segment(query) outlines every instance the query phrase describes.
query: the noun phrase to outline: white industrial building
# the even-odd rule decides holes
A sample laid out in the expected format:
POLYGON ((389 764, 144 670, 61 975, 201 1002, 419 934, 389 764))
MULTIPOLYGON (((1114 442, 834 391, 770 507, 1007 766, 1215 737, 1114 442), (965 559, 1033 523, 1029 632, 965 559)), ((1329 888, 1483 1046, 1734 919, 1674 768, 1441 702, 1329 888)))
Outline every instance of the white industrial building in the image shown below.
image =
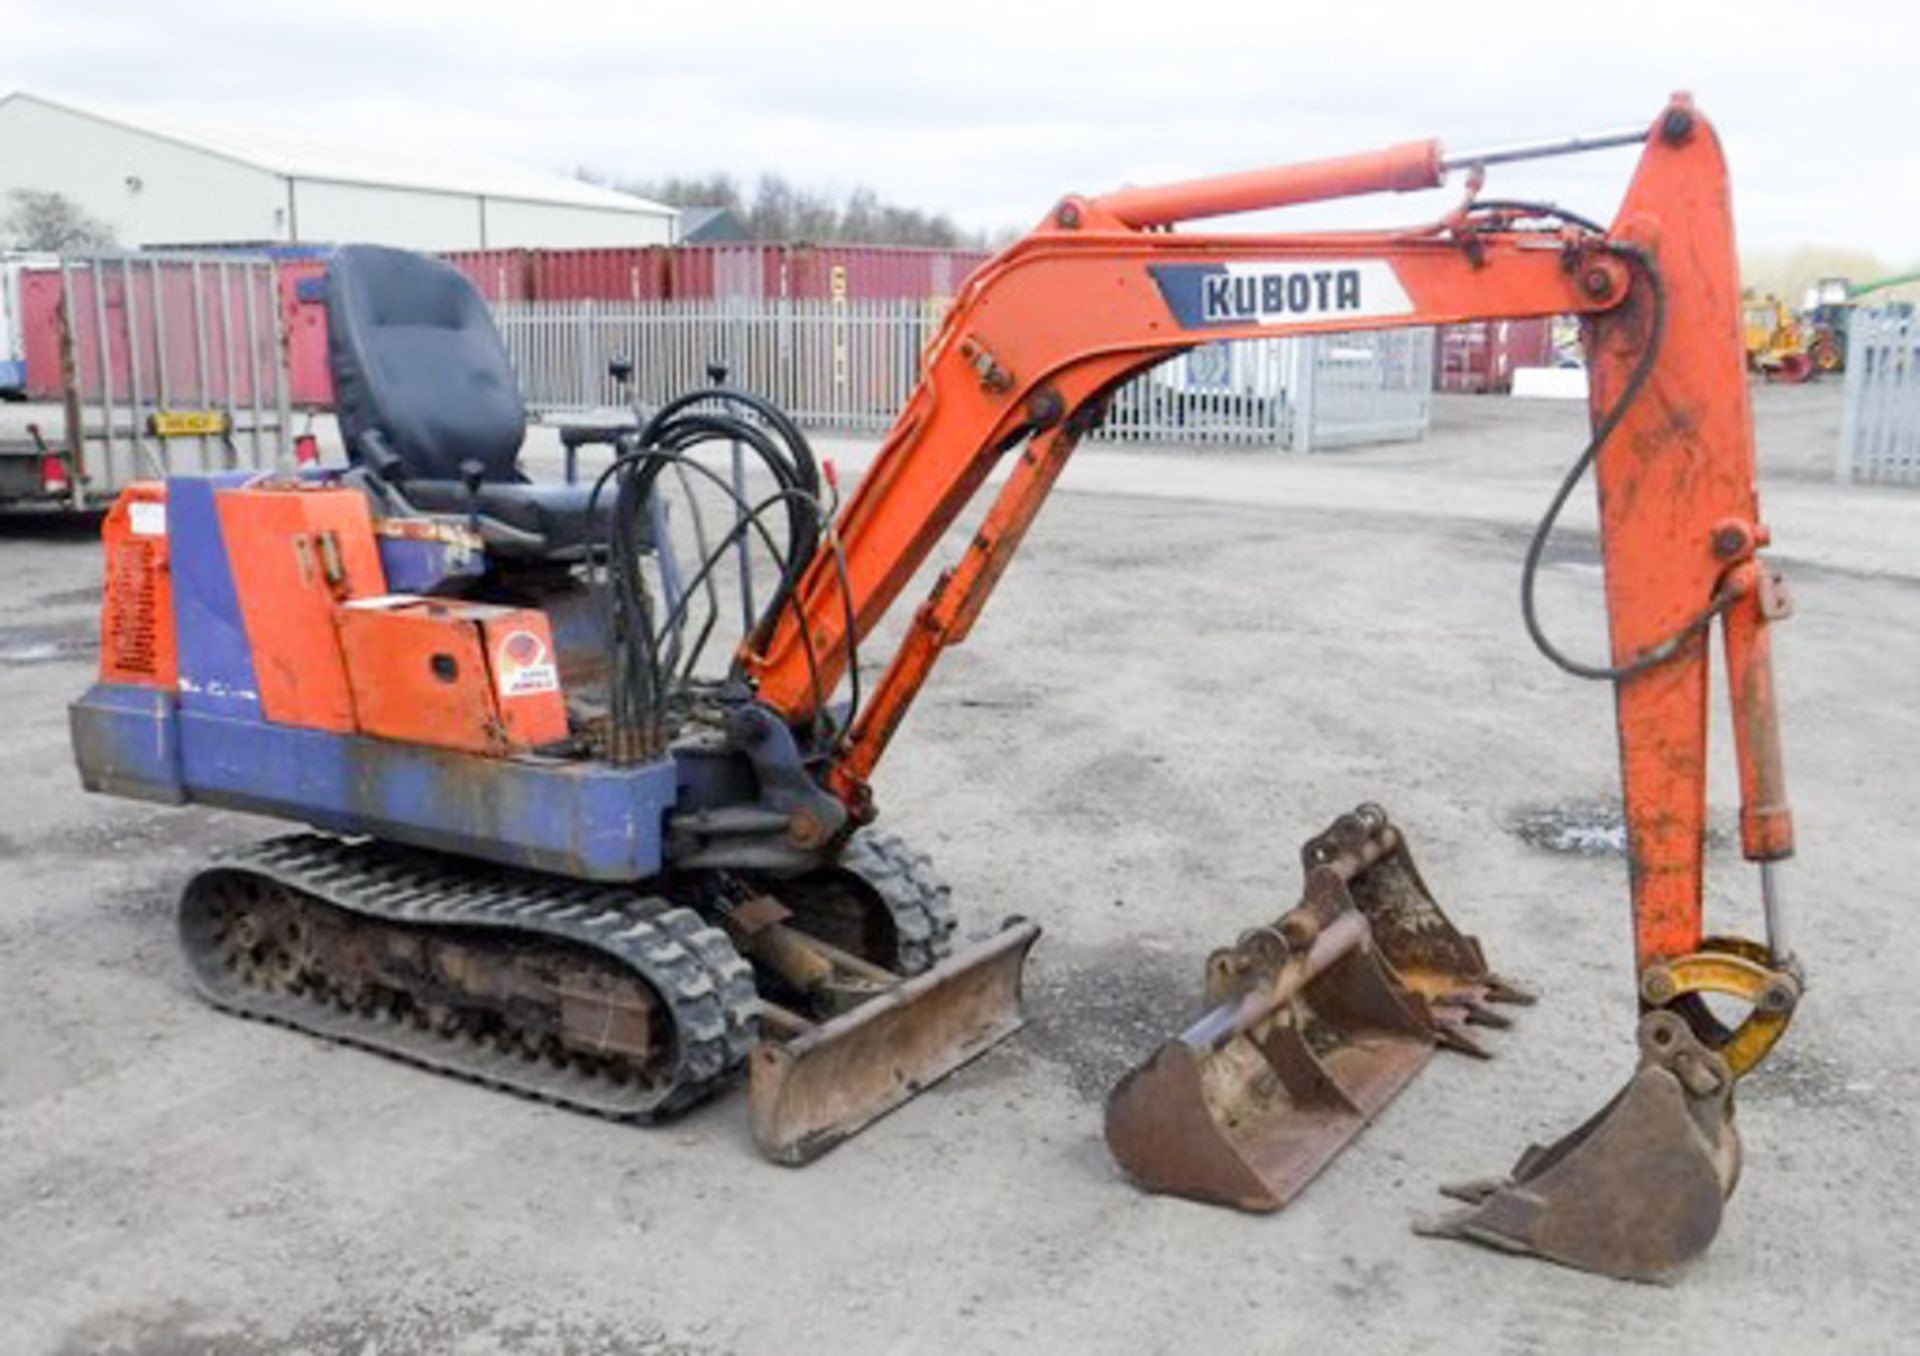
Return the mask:
POLYGON ((365 242, 428 250, 519 247, 619 246, 675 243, 678 213, 671 207, 560 175, 497 162, 401 152, 386 145, 336 145, 268 130, 189 126, 146 115, 16 92, 0 99, 0 222, 13 189, 56 191, 111 228, 122 247, 365 242))

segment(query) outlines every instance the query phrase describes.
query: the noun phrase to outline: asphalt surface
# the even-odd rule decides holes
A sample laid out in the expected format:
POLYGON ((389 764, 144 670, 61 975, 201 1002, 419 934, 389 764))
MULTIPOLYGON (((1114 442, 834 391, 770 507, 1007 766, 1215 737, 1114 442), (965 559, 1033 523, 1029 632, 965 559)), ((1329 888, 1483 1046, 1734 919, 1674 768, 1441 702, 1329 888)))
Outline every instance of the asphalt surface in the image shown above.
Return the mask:
MULTIPOLYGON (((13 518, 0 528, 0 1054, 0 1353, 464 1353, 1105 1351, 1600 1352, 1909 1351, 1920 1312, 1920 1201, 1911 1185, 1920 1056, 1908 1028, 1919 967, 1910 943, 1920 813, 1920 492, 1834 485, 1837 388, 1758 393, 1764 496, 1799 608, 1776 641, 1789 770, 1803 850, 1786 871, 1812 990, 1781 1050, 1740 1089, 1747 1167, 1717 1245, 1672 1287, 1630 1286, 1411 1234, 1441 1181, 1489 1173, 1593 1111, 1631 1068, 1634 1018, 1624 866, 1610 828, 1617 771, 1608 694, 1563 677, 1527 648, 1514 597, 1527 524, 1580 440, 1580 411, 1491 400, 1444 400, 1428 442, 1308 459, 1092 448, 1081 456, 966 646, 946 657, 876 778, 886 822, 934 852, 974 933, 1017 911, 1042 920, 1024 1033, 808 1169, 779 1169, 754 1156, 739 1094, 654 1130, 574 1116, 212 1011, 193 996, 171 935, 172 897, 209 852, 276 831, 260 819, 86 797, 69 764, 64 706, 90 681, 99 560, 90 525, 13 518), (1298 841, 1362 798, 1383 801, 1404 825, 1429 884, 1500 968, 1542 992, 1485 1064, 1443 1055, 1283 1215, 1246 1216, 1137 1193, 1116 1177, 1100 1140, 1101 1097, 1116 1076, 1194 1014, 1204 953, 1293 902, 1298 841)), ((1570 644, 1597 643, 1597 572, 1578 522, 1547 570, 1546 606, 1570 644)), ((1709 858, 1712 923, 1758 929, 1755 873, 1722 845, 1709 858)), ((1721 709, 1712 806, 1723 831, 1737 810, 1721 709)), ((851 474, 867 449, 830 445, 851 474)))

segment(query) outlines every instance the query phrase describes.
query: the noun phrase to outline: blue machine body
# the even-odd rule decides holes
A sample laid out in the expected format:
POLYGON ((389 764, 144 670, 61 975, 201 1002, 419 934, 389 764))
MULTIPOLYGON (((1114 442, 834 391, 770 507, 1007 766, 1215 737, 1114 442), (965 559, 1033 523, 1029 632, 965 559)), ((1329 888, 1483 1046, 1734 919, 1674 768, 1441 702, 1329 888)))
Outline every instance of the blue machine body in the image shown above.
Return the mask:
MULTIPOLYGON (((167 518, 178 671, 177 691, 99 682, 69 708, 75 754, 86 789, 171 804, 200 803, 291 819, 340 835, 364 834, 592 880, 629 881, 656 875, 662 866, 666 819, 679 797, 677 764, 671 756, 629 767, 536 755, 491 756, 273 723, 263 716, 254 665, 215 503, 216 490, 249 478, 241 475, 169 479, 167 518)), ((426 574, 445 567, 439 562, 408 561, 426 574)))

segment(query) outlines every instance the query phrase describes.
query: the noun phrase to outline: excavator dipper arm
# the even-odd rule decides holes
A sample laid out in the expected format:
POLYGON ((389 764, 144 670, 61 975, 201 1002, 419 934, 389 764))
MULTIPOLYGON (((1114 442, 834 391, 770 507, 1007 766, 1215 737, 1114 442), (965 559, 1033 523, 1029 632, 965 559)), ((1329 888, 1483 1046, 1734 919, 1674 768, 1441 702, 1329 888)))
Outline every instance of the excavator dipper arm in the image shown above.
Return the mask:
MULTIPOLYGON (((1766 946, 1706 939, 1702 919, 1710 633, 1716 620, 1724 633, 1742 796, 1742 847, 1763 869, 1769 905, 1778 902, 1770 865, 1792 853, 1770 671, 1769 628, 1786 611, 1783 592, 1756 554, 1768 541, 1758 508, 1727 174, 1715 133, 1681 95, 1643 132, 1640 163, 1614 221, 1603 232, 1546 208, 1469 201, 1425 229, 1307 234, 1172 233, 1174 222, 1356 194, 1437 187, 1450 167, 1471 167, 1476 190, 1482 162, 1620 143, 1620 137, 1448 160, 1432 141, 1306 165, 1061 202, 1040 226, 975 272, 925 352, 923 378, 836 524, 845 574, 823 552, 799 584, 798 603, 742 662, 763 703, 796 727, 811 719, 844 676, 846 624, 865 637, 1005 454, 1020 449, 1009 476, 958 563, 942 574, 830 762, 826 782, 859 820, 872 817, 867 779, 941 650, 963 640, 1078 440, 1097 423, 1111 391, 1154 364, 1204 342, 1515 317, 1581 316, 1596 434, 1585 458, 1596 472, 1611 645, 1610 663, 1562 665, 1615 684, 1639 992, 1650 1018, 1671 1007, 1688 1021, 1642 1031, 1643 1067, 1684 1083, 1690 1112, 1757 1061, 1781 1030, 1799 991, 1776 930, 1766 946), (1737 1033, 1718 1028, 1700 999, 1705 991, 1733 992, 1756 1005, 1737 1033), (1701 1041, 1679 1057, 1677 1029, 1701 1041)), ((1626 1275, 1658 1268, 1689 1247, 1676 1243, 1654 1260, 1590 1253, 1507 1220, 1458 1231, 1626 1275)), ((1694 1193, 1717 1204, 1731 1185, 1717 1129, 1709 1153, 1721 1189, 1694 1193)))

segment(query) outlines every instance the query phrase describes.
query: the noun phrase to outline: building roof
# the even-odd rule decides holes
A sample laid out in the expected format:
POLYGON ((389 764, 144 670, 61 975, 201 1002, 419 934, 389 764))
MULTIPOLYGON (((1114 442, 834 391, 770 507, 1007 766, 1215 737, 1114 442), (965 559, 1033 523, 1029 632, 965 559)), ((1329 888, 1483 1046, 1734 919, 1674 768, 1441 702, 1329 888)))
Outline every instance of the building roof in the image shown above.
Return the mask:
POLYGON ((55 99, 22 91, 0 96, 0 107, 19 99, 198 150, 286 178, 422 190, 649 215, 674 215, 675 208, 566 176, 502 161, 405 149, 386 142, 350 144, 270 128, 219 126, 64 98, 55 99))
POLYGON ((751 241, 752 235, 747 225, 732 208, 721 206, 688 206, 680 209, 681 240, 686 243, 729 243, 751 241))

